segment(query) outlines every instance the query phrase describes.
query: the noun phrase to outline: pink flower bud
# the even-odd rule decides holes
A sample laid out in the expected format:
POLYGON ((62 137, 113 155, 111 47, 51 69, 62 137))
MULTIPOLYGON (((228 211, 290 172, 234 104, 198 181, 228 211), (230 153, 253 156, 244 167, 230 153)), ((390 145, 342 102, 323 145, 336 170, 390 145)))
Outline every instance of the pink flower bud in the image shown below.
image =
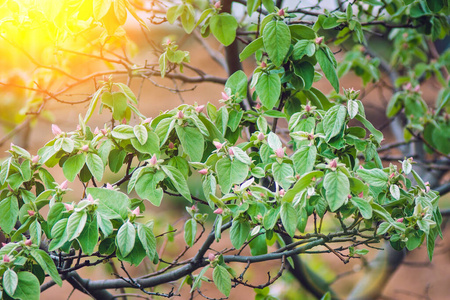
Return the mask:
POLYGON ((257 137, 259 141, 262 141, 266 138, 265 137, 264 133, 260 132, 257 137))
POLYGON ((27 210, 28 215, 31 217, 35 215, 35 211, 31 210, 27 210))
POLYGON ((389 178, 393 178, 395 175, 395 173, 391 173, 389 176, 389 178))
POLYGON ((178 119, 183 119, 184 117, 184 113, 182 111, 178 111, 176 116, 177 116, 178 119))
POLYGON ((336 168, 337 166, 337 162, 334 158, 331 162, 330 160, 329 167, 332 168, 336 168))
POLYGON ((285 16, 285 12, 284 9, 280 9, 277 14, 280 16, 285 16))
POLYGON ((138 205, 131 213, 131 214, 135 216, 139 216, 140 214, 140 209, 138 205))
POLYGON ((363 169, 365 168, 361 165, 359 165, 359 169, 363 169))
POLYGON ((222 99, 226 101, 230 99, 230 97, 224 92, 222 92, 221 95, 222 95, 222 99))
POLYGON ((218 141, 213 141, 213 143, 217 150, 219 150, 223 147, 223 143, 217 142, 218 141))
POLYGON ((109 183, 106 184, 106 189, 113 190, 114 190, 113 186, 109 183))
POLYGON ((154 154, 149 161, 150 165, 152 166, 156 166, 157 164, 157 159, 156 154, 154 154))
POLYGON ((265 197, 265 194, 261 192, 260 195, 260 197, 265 197))
POLYGON ((169 142, 168 147, 170 149, 174 149, 175 147, 173 143, 174 142, 169 142))
POLYGON ((223 209, 221 208, 217 208, 216 211, 215 209, 213 213, 216 214, 222 214, 223 213, 223 209))
POLYGON ((37 155, 33 156, 32 155, 31 161, 33 164, 37 164, 39 161, 40 157, 37 155))
POLYGON ((420 90, 420 85, 417 85, 416 87, 415 85, 414 92, 418 93, 420 90))
POLYGON ((430 192, 430 186, 429 182, 425 182, 426 188, 426 193, 430 192))
POLYGON ((121 122, 123 124, 127 124, 127 119, 124 117, 121 122))
POLYGON ((7 245, 7 244, 3 242, 1 243, 3 248, 5 246, 7 245))
POLYGON ((234 156, 234 152, 232 148, 230 148, 229 147, 228 152, 230 156, 234 156))
POLYGON ((68 187, 68 180, 66 180, 62 182, 58 187, 58 188, 62 190, 66 190, 68 187))
POLYGON ((208 170, 205 168, 206 169, 202 169, 197 172, 201 174, 204 175, 208 174, 208 170))
POLYGON ((349 194, 347 197, 349 199, 353 198, 351 197, 353 196, 349 194))
POLYGON ((298 174, 294 176, 296 177, 295 178, 298 180, 300 179, 300 175, 298 174))
POLYGON ((262 68, 266 68, 267 66, 266 62, 262 61, 260 67, 262 68))
POLYGON ((248 189, 247 194, 250 196, 252 196, 252 192, 249 190, 248 189))
POLYGON ((97 127, 95 128, 93 133, 95 134, 93 135, 98 135, 100 132, 99 128, 97 127))
POLYGON ((195 205, 194 204, 191 208, 192 211, 194 212, 198 212, 198 207, 195 205))
POLYGON ((31 239, 28 239, 23 243, 27 246, 31 246, 32 244, 32 240, 31 239))
POLYGON ((16 145, 14 143, 10 143, 10 150, 13 151, 13 147, 16 145))
POLYGON ((305 107, 305 111, 308 112, 312 111, 311 110, 311 106, 307 104, 305 107))
POLYGON ((77 123, 76 130, 79 131, 82 129, 80 125, 78 124, 77 123))
POLYGON ((150 124, 152 120, 152 118, 150 117, 148 118, 147 118, 141 122, 144 124, 150 124))
MULTIPOLYGON (((215 260, 215 255, 213 253, 209 253, 208 256, 208 260, 211 262, 215 260)), ((219 1, 218 3, 220 3, 219 1)))
POLYGON ((404 219, 403 217, 398 219, 397 218, 396 222, 401 223, 405 220, 404 219))
POLYGON ((166 41, 166 45, 170 45, 171 41, 172 40, 168 39, 166 41))
POLYGON ((52 127, 52 133, 56 136, 62 134, 62 130, 55 124, 52 124, 51 129, 52 127))
POLYGON ((214 5, 214 6, 216 9, 220 9, 221 7, 221 1, 217 1, 214 5))
POLYGON ((256 103, 255 108, 257 110, 261 109, 261 107, 262 107, 260 103, 258 103, 260 102, 256 103))
POLYGON ((87 200, 92 203, 94 202, 93 196, 90 194, 88 194, 86 198, 86 200, 87 200))
POLYGON ((403 86, 403 89, 406 90, 411 90, 412 86, 410 82, 407 83, 407 84, 403 86))
POLYGON ((66 203, 63 203, 67 211, 72 211, 74 208, 74 206, 70 204, 66 203))
POLYGON ((3 262, 5 263, 9 263, 11 261, 8 255, 5 254, 3 257, 3 262))
POLYGON ((284 156, 284 150, 283 148, 279 148, 275 150, 275 153, 278 158, 283 158, 284 156))
POLYGON ((259 213, 256 217, 256 218, 258 221, 262 221, 263 220, 263 216, 260 214, 259 213))
POLYGON ((323 42, 323 37, 318 37, 315 39, 315 43, 319 45, 323 42))
POLYGON ((197 106, 195 109, 197 113, 201 113, 204 109, 205 106, 203 105, 199 105, 201 106, 197 106))
POLYGON ((100 129, 100 131, 105 137, 107 134, 107 129, 100 129))
POLYGON ((87 152, 89 149, 89 145, 83 145, 81 148, 82 151, 87 152))
POLYGON ((283 189, 279 190, 279 194, 280 196, 284 196, 285 195, 285 191, 286 190, 283 189))
POLYGON ((363 198, 364 197, 364 193, 362 192, 361 191, 358 195, 359 198, 363 198))

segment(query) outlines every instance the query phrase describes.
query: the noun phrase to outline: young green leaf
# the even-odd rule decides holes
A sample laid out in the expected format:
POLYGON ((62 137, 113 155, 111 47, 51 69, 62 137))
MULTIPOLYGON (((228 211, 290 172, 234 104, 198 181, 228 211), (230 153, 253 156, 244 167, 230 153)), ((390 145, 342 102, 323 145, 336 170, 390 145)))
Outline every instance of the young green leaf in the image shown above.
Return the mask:
POLYGON ((184 227, 184 237, 186 244, 190 247, 192 247, 194 243, 196 238, 197 228, 197 222, 194 220, 196 219, 191 218, 186 221, 184 227))
POLYGON ((39 281, 36 276, 29 272, 24 271, 17 273, 18 279, 18 283, 15 292, 12 296, 14 299, 25 300, 39 300, 40 296, 40 286, 39 281))
POLYGON ((231 279, 230 275, 224 266, 218 265, 214 268, 213 275, 213 280, 219 291, 223 294, 228 297, 230 293, 231 289, 231 279))
POLYGON ((218 41, 224 45, 224 46, 228 46, 235 40, 238 24, 235 18, 231 15, 227 13, 223 13, 221 14, 217 14, 211 17, 210 22, 210 27, 211 31, 218 41))
POLYGON ((347 201, 347 197, 350 193, 350 186, 348 178, 345 174, 339 171, 334 172, 330 172, 325 176, 324 181, 324 187, 326 191, 326 199, 330 207, 330 210, 333 212, 340 208, 347 201))
POLYGON ((128 221, 122 225, 119 229, 117 233, 116 240, 116 244, 122 256, 125 257, 133 250, 135 244, 135 240, 136 232, 134 225, 128 221))
POLYGON ((263 39, 264 38, 260 37, 254 40, 243 49, 239 56, 241 62, 243 61, 254 53, 258 50, 263 47, 263 39))
POLYGON ((14 295, 16 289, 18 284, 18 275, 11 269, 7 269, 3 274, 3 282, 2 280, 4 291, 9 295, 14 295))
POLYGON ((339 81, 334 67, 333 64, 328 57, 328 56, 323 48, 320 48, 316 53, 316 57, 319 64, 326 77, 337 93, 339 93, 339 81))
POLYGON ((263 73, 259 78, 255 88, 258 95, 261 101, 262 105, 268 109, 272 109, 278 101, 281 91, 281 81, 279 75, 275 73, 263 73))
POLYGON ((281 207, 281 209, 280 214, 282 223, 286 231, 291 237, 294 236, 296 229, 298 218, 297 212, 295 208, 293 207, 291 203, 287 202, 284 202, 281 207))
POLYGON ((264 46, 270 59, 277 67, 281 66, 289 50, 291 42, 291 36, 289 28, 283 21, 276 20, 272 20, 264 27, 263 34, 263 38, 264 46))

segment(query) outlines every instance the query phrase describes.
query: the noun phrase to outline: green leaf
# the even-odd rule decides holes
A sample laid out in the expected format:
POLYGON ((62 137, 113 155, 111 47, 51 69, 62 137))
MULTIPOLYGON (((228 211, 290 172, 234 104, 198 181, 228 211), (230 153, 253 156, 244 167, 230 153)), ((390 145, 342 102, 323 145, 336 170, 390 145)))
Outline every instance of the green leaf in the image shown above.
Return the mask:
POLYGON ((242 97, 246 97, 247 95, 247 89, 248 83, 246 74, 241 70, 234 72, 227 80, 225 85, 225 89, 226 88, 230 89, 230 96, 232 95, 236 95, 242 97))
POLYGON ((191 291, 190 291, 192 294, 192 290, 193 291, 200 287, 201 280, 203 276, 210 267, 210 265, 207 265, 201 270, 199 274, 195 276, 195 279, 192 285, 191 291))
POLYGON ((438 12, 444 7, 444 1, 442 0, 426 0, 428 8, 433 12, 437 13, 438 12))
POLYGON ((218 14, 211 17, 210 22, 210 27, 211 31, 218 41, 224 45, 229 46, 235 40, 238 24, 235 18, 231 15, 227 13, 221 13, 223 14, 218 14))
POLYGON ((296 173, 301 175, 302 174, 312 171, 315 165, 315 164, 317 153, 316 147, 314 145, 310 146, 303 146, 293 154, 291 158, 293 162, 294 168, 296 173))
POLYGON ((140 144, 143 145, 147 142, 148 136, 147 129, 142 125, 135 125, 133 129, 135 135, 140 144))
POLYGON ((153 258, 156 252, 156 239, 152 230, 152 229, 142 224, 138 226, 138 236, 146 252, 149 257, 153 258))
POLYGON ((324 175, 322 171, 313 171, 303 175, 294 185, 292 188, 287 191, 283 198, 283 201, 288 202, 292 202, 295 196, 300 192, 309 186, 313 177, 317 179, 318 179, 324 175))
POLYGON ((373 135, 376 141, 380 144, 383 139, 383 134, 372 125, 365 117, 358 113, 355 118, 365 126, 373 135))
POLYGON ((345 174, 339 171, 334 172, 330 172, 325 176, 324 181, 324 187, 326 191, 326 199, 330 207, 330 210, 333 212, 340 208, 346 202, 347 198, 350 193, 350 186, 348 178, 345 174))
POLYGON ((175 128, 180 141, 184 151, 189 155, 191 161, 198 162, 202 160, 204 149, 204 137, 197 128, 191 127, 183 127, 177 125, 175 128))
POLYGON ((49 274, 54 281, 60 286, 62 286, 62 281, 60 276, 57 270, 54 262, 48 254, 44 251, 40 249, 32 249, 30 253, 31 255, 35 260, 47 274, 49 274))
POLYGON ((72 139, 68 138, 63 138, 62 141, 61 146, 62 150, 68 153, 71 153, 73 151, 74 147, 74 143, 72 139))
POLYGON ((195 12, 193 6, 189 3, 185 3, 184 6, 184 10, 182 14, 181 15, 181 22, 183 27, 186 32, 186 33, 190 34, 193 30, 195 27, 196 22, 195 21, 195 12))
POLYGON ((328 57, 328 56, 323 48, 320 48, 316 53, 316 57, 319 64, 326 77, 337 93, 339 93, 339 81, 334 67, 332 62, 328 57))
POLYGON ((347 106, 347 110, 349 115, 351 119, 355 118, 355 117, 358 113, 359 109, 358 104, 356 101, 352 100, 348 100, 347 106))
POLYGON ((3 232, 7 233, 8 234, 12 231, 16 223, 19 212, 18 201, 16 197, 14 196, 10 196, 3 199, 0 203, 0 226, 3 232))
POLYGON ((264 27, 263 34, 263 38, 264 46, 270 59, 277 67, 281 66, 289 50, 291 42, 291 34, 288 26, 282 21, 276 20, 272 20, 264 27))
POLYGON ((387 184, 388 180, 389 179, 387 174, 383 171, 379 169, 372 169, 368 170, 364 169, 358 169, 357 172, 358 176, 360 177, 370 185, 372 186, 379 187, 383 187, 387 184))
POLYGON ((306 61, 304 61, 297 65, 296 63, 294 66, 294 70, 295 74, 303 79, 304 83, 304 88, 305 90, 309 90, 312 86, 314 78, 314 73, 315 73, 313 65, 306 61))
POLYGON ((73 182, 76 177, 80 172, 84 165, 86 160, 86 155, 82 153, 70 157, 65 161, 63 167, 63 171, 65 178, 71 182, 73 182))
POLYGON ((4 290, 7 294, 11 296, 14 295, 15 292, 18 284, 18 275, 11 269, 7 269, 3 274, 3 286, 4 290))
POLYGON ((12 297, 15 299, 24 300, 39 300, 40 296, 40 286, 39 281, 36 276, 29 272, 24 272, 17 273, 18 277, 18 284, 14 294, 12 297))
POLYGON ((114 83, 114 85, 119 87, 126 97, 131 101, 136 104, 138 104, 138 103, 137 99, 132 91, 126 84, 120 83, 114 83))
POLYGON ((141 153, 145 153, 153 155, 154 154, 159 154, 160 152, 160 143, 159 138, 157 134, 153 132, 147 132, 147 136, 146 143, 142 144, 136 139, 132 139, 131 142, 134 148, 141 153))
POLYGON ((224 266, 218 265, 214 268, 213 275, 213 280, 219 291, 223 294, 228 297, 230 293, 231 289, 231 279, 230 275, 224 266))
POLYGON ((280 216, 281 214, 281 220, 284 227, 286 231, 291 237, 295 234, 298 217, 296 209, 292 206, 292 204, 288 202, 284 202, 281 207, 280 216))
POLYGON ((196 238, 197 228, 197 222, 194 220, 196 219, 191 218, 186 221, 184 227, 184 237, 186 244, 190 247, 192 247, 194 243, 196 238))
POLYGON ((294 174, 292 167, 288 164, 284 163, 273 163, 272 166, 272 171, 275 181, 280 184, 283 189, 287 190, 290 186, 292 182, 291 182, 290 178, 292 178, 294 174))
POLYGON ((323 122, 323 126, 327 141, 328 141, 340 133, 343 128, 347 111, 345 107, 341 105, 336 105, 329 109, 324 117, 323 122))
POLYGON ((133 250, 135 243, 136 231, 134 226, 128 221, 122 225, 119 229, 117 233, 116 240, 116 244, 122 256, 125 257, 133 250))
POLYGON ((390 185, 390 193, 392 197, 396 200, 399 200, 400 198, 400 190, 398 186, 394 184, 390 185))
POLYGON ((135 138, 135 135, 133 127, 128 125, 125 125, 121 124, 123 125, 118 125, 115 127, 114 128, 111 133, 113 137, 118 139, 125 140, 135 138))
POLYGON ((316 34, 314 30, 311 28, 305 25, 297 24, 292 24, 294 25, 289 25, 290 32, 292 37, 301 40, 311 40, 316 38, 316 34))
POLYGON ((108 219, 126 219, 128 212, 128 208, 130 205, 130 201, 127 196, 123 193, 118 191, 101 188, 91 188, 86 188, 86 194, 91 194, 94 199, 99 199, 97 211, 104 217, 108 219))
POLYGON ((231 161, 229 158, 225 157, 218 160, 216 164, 216 169, 218 176, 218 181, 222 191, 224 194, 228 193, 231 188, 233 184, 239 184, 243 182, 247 178, 248 172, 248 166, 240 161, 238 160, 231 161))
POLYGON ((113 106, 113 118, 116 120, 121 121, 125 116, 126 110, 128 106, 127 105, 127 98, 125 94, 121 92, 114 92, 113 94, 112 92, 113 106))
POLYGON ((161 187, 157 187, 160 181, 164 180, 164 172, 159 171, 155 173, 146 173, 141 176, 138 180, 135 187, 136 192, 138 196, 144 199, 149 200, 152 204, 156 206, 160 206, 163 196, 163 191, 161 187))
POLYGON ((67 223, 67 228, 68 240, 70 241, 76 238, 80 235, 83 230, 86 223, 87 218, 87 214, 85 210, 84 210, 71 214, 70 216, 67 223))
POLYGON ((254 53, 258 50, 263 47, 263 39, 264 38, 260 37, 254 40, 243 49, 239 56, 241 62, 243 61, 254 53))
POLYGON ((248 165, 251 165, 252 161, 251 159, 246 152, 241 149, 242 148, 236 147, 231 147, 232 150, 236 159, 241 162, 248 165))
POLYGON ((233 221, 233 223, 230 230, 230 236, 231 242, 234 248, 236 249, 240 249, 246 240, 250 232, 250 226, 249 222, 243 221, 233 221))
POLYGON ((171 118, 165 118, 159 122, 155 129, 155 132, 158 136, 160 141, 160 146, 164 145, 168 138, 175 125, 176 120, 171 118))
POLYGON ((272 109, 278 101, 281 91, 281 81, 279 75, 275 73, 267 74, 269 73, 263 73, 259 78, 257 83, 255 87, 257 93, 264 107, 268 109, 272 109))
POLYGON ((84 123, 87 123, 88 121, 91 117, 97 104, 100 95, 103 91, 103 88, 101 88, 95 92, 91 99, 89 107, 87 111, 84 119, 84 123))
POLYGON ((97 181, 101 181, 103 177, 104 167, 102 159, 96 154, 92 153, 88 153, 86 157, 86 164, 90 171, 97 181))
POLYGON ((359 209, 360 212, 362 217, 365 219, 371 219, 372 217, 372 213, 373 211, 371 205, 365 200, 361 198, 357 197, 352 197, 351 200, 352 204, 359 209))
POLYGON ((185 178, 178 169, 174 167, 169 165, 164 165, 166 166, 161 166, 161 167, 164 172, 169 178, 176 189, 182 196, 191 202, 192 202, 192 200, 190 192, 185 178))
POLYGON ((79 242, 81 246, 83 253, 90 255, 94 252, 95 247, 97 244, 99 235, 98 228, 98 224, 97 220, 95 216, 93 216, 91 221, 87 223, 83 230, 77 239, 78 239, 79 242))

